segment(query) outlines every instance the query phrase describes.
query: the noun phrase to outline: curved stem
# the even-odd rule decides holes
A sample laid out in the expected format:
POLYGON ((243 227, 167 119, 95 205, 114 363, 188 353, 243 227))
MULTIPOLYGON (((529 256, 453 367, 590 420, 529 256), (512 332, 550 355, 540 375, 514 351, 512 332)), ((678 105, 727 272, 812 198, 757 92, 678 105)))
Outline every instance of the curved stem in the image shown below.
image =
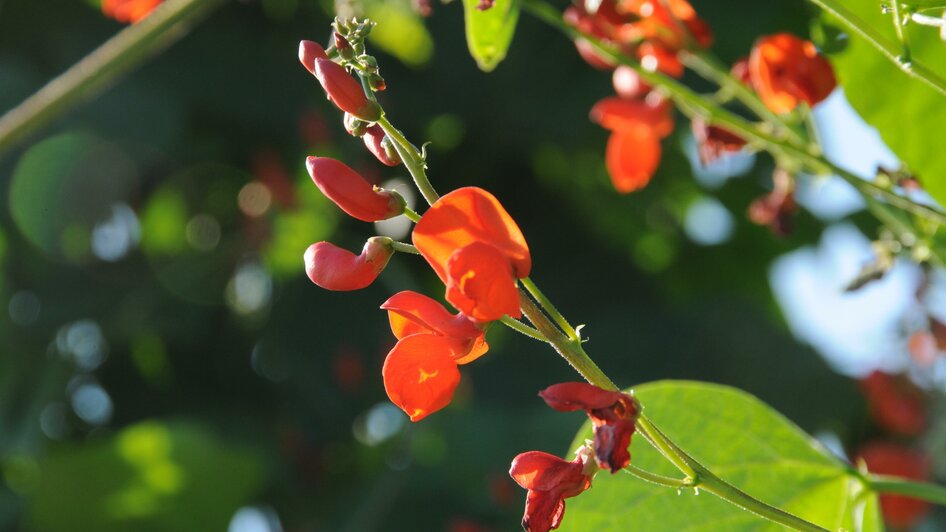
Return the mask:
POLYGON ((678 479, 653 473, 640 468, 630 463, 623 471, 640 479, 651 483, 666 487, 681 489, 694 487, 689 479, 678 479))
POLYGON ((421 217, 418 213, 409 208, 405 207, 403 214, 409 219, 413 222, 418 222, 421 217))
POLYGON ((914 62, 904 61, 899 51, 873 28, 844 6, 837 0, 808 0, 832 15, 849 31, 857 34, 864 39, 907 75, 921 81, 942 95, 946 97, 946 81, 935 73, 923 66, 914 62))
POLYGON ((547 342, 547 338, 539 331, 515 319, 505 315, 500 321, 505 325, 518 332, 526 336, 542 342, 547 342))
POLYGON ((222 2, 222 0, 168 0, 143 20, 124 29, 0 118, 0 152, 4 151, 85 99, 89 98, 158 51, 166 47, 186 34, 190 25, 222 2))
POLYGON ((392 247, 395 251, 400 252, 418 255, 420 255, 420 253, 415 246, 403 242, 393 241, 392 243, 392 247))
POLYGON ((404 134, 392 125, 384 115, 377 122, 393 142, 395 149, 414 180, 416 185, 427 202, 431 205, 437 201, 439 197, 426 175, 426 164, 422 153, 408 141, 404 134))
POLYGON ((888 493, 907 496, 932 502, 941 505, 946 505, 946 487, 925 483, 919 482, 904 478, 893 476, 870 474, 865 479, 869 487, 876 492, 888 493))
POLYGON ((580 341, 579 337, 576 331, 567 320, 530 278, 526 277, 521 279, 521 283, 555 322, 569 339, 575 341, 580 341))

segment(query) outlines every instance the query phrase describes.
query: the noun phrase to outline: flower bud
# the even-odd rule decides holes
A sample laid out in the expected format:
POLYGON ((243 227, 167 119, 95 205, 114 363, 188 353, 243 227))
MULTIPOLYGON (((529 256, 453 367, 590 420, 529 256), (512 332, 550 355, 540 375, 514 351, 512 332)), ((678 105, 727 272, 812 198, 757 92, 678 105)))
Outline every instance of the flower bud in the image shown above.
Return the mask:
POLYGON ((382 163, 388 166, 396 166, 401 163, 401 158, 392 145, 390 140, 379 125, 375 124, 367 128, 363 137, 364 142, 368 150, 382 163))
POLYGON ((298 53, 299 59, 302 64, 311 74, 315 75, 315 59, 327 59, 326 53, 321 45, 313 41, 304 40, 300 42, 298 53))
POLYGON ((368 78, 368 83, 372 90, 376 92, 380 91, 384 91, 386 88, 386 83, 384 79, 380 75, 376 74, 371 74, 368 78))
POLYGON ((344 68, 328 59, 319 58, 315 60, 315 74, 329 98, 336 106, 358 118, 371 122, 377 121, 381 116, 381 110, 377 103, 370 100, 365 95, 360 83, 353 78, 344 68))
POLYGON ((358 137, 362 137, 366 132, 368 128, 368 123, 355 117, 348 113, 345 113, 343 120, 343 124, 347 132, 353 136, 358 137))
POLYGON ((372 237, 366 242, 360 255, 356 256, 352 252, 338 247, 328 242, 319 242, 311 245, 304 254, 305 269, 308 276, 313 283, 325 289, 336 291, 347 291, 365 288, 374 281, 387 264, 394 251, 391 239, 386 237, 372 237))
POLYGON ((308 172, 315 183, 323 193, 346 213, 359 220, 373 222, 387 219, 402 214, 406 205, 404 199, 395 192, 374 187, 355 171, 340 161, 323 157, 308 157, 306 163, 308 172))

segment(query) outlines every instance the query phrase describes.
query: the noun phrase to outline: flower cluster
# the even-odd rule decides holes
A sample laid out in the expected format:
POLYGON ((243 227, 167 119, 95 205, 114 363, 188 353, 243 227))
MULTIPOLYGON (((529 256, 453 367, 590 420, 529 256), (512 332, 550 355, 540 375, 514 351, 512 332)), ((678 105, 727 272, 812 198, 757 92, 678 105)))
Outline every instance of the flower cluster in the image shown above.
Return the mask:
MULTIPOLYGON (((465 187, 440 197, 418 220, 411 237, 415 247, 446 286, 445 298, 458 312, 454 314, 437 301, 417 292, 405 291, 393 295, 380 307, 388 312, 391 329, 398 341, 386 357, 382 370, 385 389, 391 401, 416 422, 448 405, 460 380, 459 366, 474 360, 488 351, 484 333, 489 324, 506 316, 521 317, 517 280, 528 276, 531 268, 530 252, 520 228, 495 197, 481 188, 465 187)), ((302 41, 298 55, 304 67, 319 80, 330 101, 345 112, 344 125, 352 135, 362 137, 368 150, 383 164, 393 166, 401 163, 399 150, 380 123, 384 113, 370 94, 386 87, 373 58, 365 54, 362 41, 371 25, 337 21, 333 45, 327 50, 315 42, 302 41), (349 73, 348 67, 357 72, 364 85, 349 73)), ((359 220, 373 222, 401 215, 406 211, 405 201, 396 192, 376 188, 342 162, 323 157, 308 157, 307 170, 318 188, 346 213, 359 220)), ((385 267, 398 244, 386 237, 371 237, 359 256, 325 241, 313 244, 305 253, 306 272, 313 283, 330 290, 356 290, 370 285, 385 267)))
MULTIPOLYGON (((643 81, 640 73, 655 72, 678 78, 683 75, 686 56, 695 57, 712 44, 713 33, 686 0, 579 0, 563 12, 564 21, 583 34, 574 41, 579 54, 594 68, 613 70, 612 78, 616 95, 599 101, 591 110, 590 119, 612 132, 606 150, 605 163, 614 188, 621 193, 629 193, 647 185, 656 171, 661 158, 661 140, 673 131, 672 107, 664 95, 643 81), (602 54, 598 45, 628 57, 636 57, 640 65, 618 65, 610 54, 602 54)), ((836 82, 831 66, 812 43, 787 33, 761 37, 754 45, 748 58, 736 63, 732 75, 746 84, 764 106, 779 115, 793 111, 802 103, 812 106, 825 99, 834 89, 836 82)), ((746 140, 734 133, 698 117, 691 123, 700 161, 707 164, 724 155, 745 149, 746 140)), ((782 186, 769 197, 761 198, 750 209, 750 219, 771 227, 778 233, 784 233, 788 216, 794 211, 793 186, 782 186)))
POLYGON ((540 451, 531 451, 519 454, 512 461, 510 476, 522 487, 528 491, 522 526, 528 532, 545 532, 558 527, 564 515, 565 505, 564 499, 576 496, 590 487, 591 480, 600 468, 615 473, 630 464, 629 444, 641 406, 633 396, 617 391, 609 391, 586 383, 570 382, 553 385, 538 394, 553 409, 564 412, 584 410, 591 420, 594 428, 594 440, 579 448, 574 461, 567 461, 540 451))

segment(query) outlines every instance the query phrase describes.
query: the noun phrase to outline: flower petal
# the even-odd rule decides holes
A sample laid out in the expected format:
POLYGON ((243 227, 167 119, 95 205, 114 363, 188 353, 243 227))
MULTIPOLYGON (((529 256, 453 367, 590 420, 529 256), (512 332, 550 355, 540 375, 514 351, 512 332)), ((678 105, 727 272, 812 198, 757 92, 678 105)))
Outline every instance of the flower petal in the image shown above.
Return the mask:
POLYGON ((579 410, 585 410, 589 411, 598 409, 609 408, 619 401, 626 394, 616 391, 609 391, 587 383, 579 382, 568 382, 553 385, 540 392, 539 396, 552 408, 558 411, 565 412, 579 410))
POLYGON ((437 334, 450 338, 454 341, 451 355, 457 364, 465 364, 488 352, 488 346, 485 340, 484 332, 463 314, 451 314, 443 305, 431 298, 413 291, 403 291, 396 294, 383 303, 381 308, 387 310, 392 331, 398 339, 418 333, 437 334))
POLYGON ((488 322, 501 319, 505 315, 520 317, 519 295, 511 266, 500 251, 491 245, 483 242, 475 242, 454 252, 447 262, 447 283, 446 299, 463 313, 480 322, 488 322))
POLYGON ((460 380, 460 374, 456 364, 450 355, 452 347, 450 338, 429 334, 416 334, 401 339, 388 354, 382 369, 382 375, 386 392, 390 400, 410 417, 411 421, 416 422, 448 405, 460 380))
POLYGON ((583 465, 580 460, 568 461, 556 456, 540 451, 529 451, 518 455, 513 459, 509 473, 515 482, 527 490, 544 491, 566 491, 571 492, 580 487, 585 488, 590 485, 590 481, 583 471, 583 465))
POLYGON ((660 142, 654 133, 645 129, 632 129, 612 133, 606 148, 606 165, 613 184, 617 191, 625 194, 642 188, 647 185, 658 167, 661 156, 661 147, 660 142))
POLYGON ((592 108, 589 114, 592 121, 611 131, 622 131, 632 129, 640 129, 649 130, 662 139, 671 133, 674 127, 670 103, 665 99, 637 99, 631 100, 615 97, 607 97, 597 102, 592 108))
POLYGON ((773 112, 780 113, 791 112, 801 100, 812 106, 825 99, 835 89, 836 81, 831 64, 819 54, 813 43, 788 33, 781 33, 760 38, 755 44, 749 57, 748 70, 752 85, 762 100, 773 112))
POLYGON ((304 254, 305 271, 313 283, 325 289, 336 291, 347 291, 361 289, 370 285, 385 267, 394 252, 390 239, 386 237, 373 237, 365 243, 361 254, 356 256, 351 252, 328 242, 319 242, 311 245, 304 254))
POLYGON ((525 509, 521 524, 525 532, 545 532, 558 528, 564 515, 565 507, 564 497, 557 492, 529 491, 527 495, 525 509))
POLYGON ((499 250, 513 266, 517 278, 527 277, 532 266, 528 246, 519 228, 513 219, 493 195, 478 187, 464 187, 456 190, 440 198, 422 217, 413 231, 413 243, 442 280, 446 281, 446 263, 454 252, 474 242, 485 242, 499 250))
POLYGON ((600 425, 596 424, 594 431, 594 450, 597 463, 603 469, 607 469, 614 473, 626 467, 630 462, 629 444, 635 429, 634 421, 629 419, 608 422, 600 425))

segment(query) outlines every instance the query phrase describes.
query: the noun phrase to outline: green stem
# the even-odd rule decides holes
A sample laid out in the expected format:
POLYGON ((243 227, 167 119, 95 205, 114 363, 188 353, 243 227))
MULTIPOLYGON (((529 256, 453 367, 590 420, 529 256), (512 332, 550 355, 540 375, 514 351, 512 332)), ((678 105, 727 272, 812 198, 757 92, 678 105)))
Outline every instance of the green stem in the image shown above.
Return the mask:
POLYGON ((539 331, 519 321, 508 316, 504 316, 500 321, 505 325, 518 332, 526 336, 542 342, 547 342, 547 338, 539 331))
POLYGON ((393 126, 383 115, 377 122, 393 142, 395 149, 414 180, 416 185, 427 202, 431 205, 437 201, 439 197, 426 175, 426 164, 423 156, 406 138, 403 133, 393 126))
POLYGON ((167 0, 143 20, 124 29, 0 118, 0 153, 5 151, 82 101, 91 97, 124 74, 151 56, 185 35, 192 24, 224 0, 167 0))
POLYGON ((693 486, 689 479, 678 479, 653 473, 640 468, 630 463, 623 471, 628 474, 632 475, 642 480, 658 485, 677 489, 692 488, 693 486))
POLYGON ((937 504, 946 506, 946 487, 914 481, 909 479, 899 477, 882 475, 871 474, 866 477, 866 481, 871 489, 877 492, 896 494, 929 501, 937 504))
POLYGON ((520 280, 522 284, 541 306, 548 315, 554 320, 569 339, 573 341, 580 341, 579 335, 563 315, 552 303, 530 278, 527 277, 520 280))
POLYGON ((396 241, 393 241, 392 246, 395 251, 400 252, 418 255, 420 255, 420 253, 415 246, 409 244, 396 241))
POLYGON ((728 91, 760 118, 773 125, 777 126, 797 145, 804 146, 808 143, 794 128, 784 122, 783 119, 770 110, 746 85, 732 76, 716 57, 706 51, 685 51, 680 53, 683 64, 693 70, 706 79, 711 81, 728 91))
POLYGON ((405 207, 403 214, 409 219, 414 222, 419 222, 421 216, 416 212, 409 208, 405 207))
POLYGON ((624 64, 633 68, 645 82, 654 86, 659 86, 686 112, 699 115, 708 121, 770 151, 774 156, 794 159, 815 173, 833 173, 852 185, 863 196, 876 196, 884 198, 888 203, 902 210, 927 219, 937 224, 946 226, 946 214, 928 206, 917 203, 888 189, 861 178, 837 166, 819 155, 797 146, 762 130, 735 114, 702 97, 675 79, 658 72, 651 72, 642 68, 638 62, 605 45, 595 37, 578 31, 565 23, 556 9, 540 0, 523 0, 523 8, 572 38, 581 38, 587 41, 599 54, 613 62, 624 64))
POLYGON ((921 81, 942 95, 946 97, 946 81, 942 78, 927 68, 917 63, 904 61, 896 47, 855 14, 842 5, 839 0, 808 0, 833 16, 849 31, 855 33, 865 39, 868 43, 879 51, 907 75, 921 81))
POLYGON ((901 46, 901 53, 899 58, 899 62, 910 64, 911 60, 911 51, 909 41, 909 37, 903 25, 903 20, 901 12, 901 8, 899 0, 893 0, 891 3, 895 33, 901 46))

